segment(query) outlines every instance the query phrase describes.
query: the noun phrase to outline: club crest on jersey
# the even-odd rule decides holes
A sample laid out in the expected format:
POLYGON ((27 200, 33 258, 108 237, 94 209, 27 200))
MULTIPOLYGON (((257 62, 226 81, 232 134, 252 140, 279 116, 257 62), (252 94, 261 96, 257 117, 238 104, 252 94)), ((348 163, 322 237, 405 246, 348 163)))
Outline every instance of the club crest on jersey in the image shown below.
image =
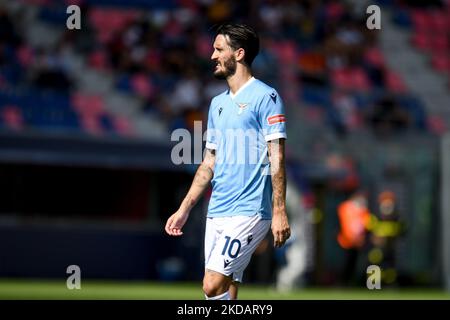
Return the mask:
POLYGON ((248 107, 249 103, 237 103, 239 108, 238 114, 240 115, 243 111, 245 109, 248 107))
POLYGON ((218 110, 219 113, 219 117, 220 116, 223 110, 224 109, 220 106, 218 110))
POLYGON ((285 115, 283 114, 276 114, 278 115, 269 116, 267 119, 267 121, 269 125, 273 125, 278 123, 282 123, 285 122, 285 115))

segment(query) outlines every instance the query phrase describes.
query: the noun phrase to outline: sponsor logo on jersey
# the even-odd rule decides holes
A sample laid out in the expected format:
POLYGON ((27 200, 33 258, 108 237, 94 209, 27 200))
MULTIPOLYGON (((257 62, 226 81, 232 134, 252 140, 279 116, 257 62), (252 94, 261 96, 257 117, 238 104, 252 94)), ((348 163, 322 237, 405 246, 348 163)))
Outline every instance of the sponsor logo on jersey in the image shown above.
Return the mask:
POLYGON ((277 98, 277 94, 274 92, 273 91, 270 95, 270 96, 274 103, 276 103, 277 98))

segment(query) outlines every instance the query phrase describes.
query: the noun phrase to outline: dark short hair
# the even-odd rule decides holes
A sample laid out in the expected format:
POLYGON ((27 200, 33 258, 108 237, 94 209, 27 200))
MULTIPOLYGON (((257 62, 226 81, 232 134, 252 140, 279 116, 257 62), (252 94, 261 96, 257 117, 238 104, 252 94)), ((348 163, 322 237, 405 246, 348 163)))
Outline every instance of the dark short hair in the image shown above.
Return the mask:
POLYGON ((245 54, 244 59, 245 63, 250 67, 254 59, 259 52, 259 38, 257 33, 250 27, 246 25, 242 24, 221 24, 216 30, 216 35, 223 35, 229 37, 229 44, 232 49, 235 50, 242 48, 245 50, 245 54))

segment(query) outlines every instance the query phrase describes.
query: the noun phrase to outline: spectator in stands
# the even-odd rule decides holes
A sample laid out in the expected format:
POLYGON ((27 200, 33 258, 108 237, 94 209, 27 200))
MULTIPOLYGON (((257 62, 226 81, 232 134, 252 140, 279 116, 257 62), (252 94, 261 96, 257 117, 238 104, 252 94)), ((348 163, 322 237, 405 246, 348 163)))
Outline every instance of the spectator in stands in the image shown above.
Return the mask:
POLYGON ((70 69, 68 62, 64 57, 64 44, 61 43, 55 50, 48 50, 42 49, 38 51, 36 64, 35 65, 35 75, 33 78, 33 84, 43 89, 52 89, 62 91, 68 91, 72 86, 72 82, 69 76, 70 69))
POLYGON ((403 132, 407 129, 411 127, 412 120, 410 116, 407 111, 403 108, 391 97, 385 96, 377 103, 368 116, 368 121, 375 133, 380 136, 384 136, 392 134, 396 134, 403 132))
POLYGON ((0 7, 0 44, 11 44, 9 45, 17 46, 21 41, 21 40, 13 23, 11 18, 8 14, 8 13, 4 8, 0 7))

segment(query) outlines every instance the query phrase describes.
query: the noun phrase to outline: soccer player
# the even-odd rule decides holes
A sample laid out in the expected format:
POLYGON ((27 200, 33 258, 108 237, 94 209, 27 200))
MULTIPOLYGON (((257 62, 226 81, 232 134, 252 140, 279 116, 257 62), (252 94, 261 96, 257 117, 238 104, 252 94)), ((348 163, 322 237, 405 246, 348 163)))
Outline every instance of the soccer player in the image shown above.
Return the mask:
POLYGON ((251 65, 259 50, 259 38, 255 31, 248 26, 237 24, 224 24, 217 29, 211 58, 215 63, 214 77, 227 81, 229 89, 213 98, 209 109, 206 147, 205 156, 194 177, 192 185, 177 211, 168 218, 165 229, 169 235, 178 236, 183 234, 182 229, 188 218, 190 211, 211 182, 212 186, 212 193, 208 208, 205 237, 205 272, 203 280, 203 289, 206 299, 219 300, 237 299, 238 283, 242 282, 243 273, 248 264, 255 249, 271 227, 274 239, 274 247, 281 247, 291 235, 285 206, 286 183, 284 153, 286 134, 284 108, 282 101, 277 91, 252 76, 251 65))

